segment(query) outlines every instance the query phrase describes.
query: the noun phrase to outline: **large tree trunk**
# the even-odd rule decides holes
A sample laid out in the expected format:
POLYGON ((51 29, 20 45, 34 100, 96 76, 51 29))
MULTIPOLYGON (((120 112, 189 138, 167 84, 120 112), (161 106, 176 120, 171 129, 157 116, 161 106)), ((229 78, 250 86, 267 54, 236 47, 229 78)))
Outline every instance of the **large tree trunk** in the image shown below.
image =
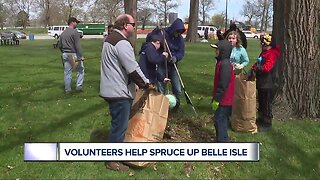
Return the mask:
POLYGON ((313 118, 320 117, 320 78, 318 77, 320 72, 320 50, 317 38, 319 31, 320 0, 274 0, 274 28, 273 33, 276 39, 281 45, 282 56, 280 60, 279 76, 281 84, 280 90, 278 94, 281 100, 281 105, 293 115, 300 117, 308 117, 313 118))
POLYGON ((196 42, 197 38, 197 34, 198 18, 199 4, 199 0, 190 0, 190 4, 189 19, 188 31, 187 34, 186 41, 191 42, 196 42))
MULTIPOLYGON (((126 14, 130 14, 134 19, 136 26, 137 24, 137 0, 125 0, 124 3, 125 12, 126 14)), ((135 50, 135 44, 137 36, 137 25, 135 28, 135 32, 133 36, 130 38, 129 39, 129 40, 133 46, 135 50)))

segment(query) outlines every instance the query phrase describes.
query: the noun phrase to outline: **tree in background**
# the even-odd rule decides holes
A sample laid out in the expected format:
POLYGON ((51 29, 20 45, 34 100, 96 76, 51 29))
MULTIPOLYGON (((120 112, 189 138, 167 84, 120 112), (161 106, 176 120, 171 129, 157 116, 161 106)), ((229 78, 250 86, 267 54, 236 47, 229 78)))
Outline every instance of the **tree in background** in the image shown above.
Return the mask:
POLYGON ((281 57, 275 78, 279 82, 280 88, 278 95, 281 100, 280 107, 283 108, 282 114, 289 112, 288 116, 293 115, 304 118, 305 117, 316 118, 320 118, 320 78, 318 77, 320 70, 320 47, 317 41, 317 36, 319 36, 320 21, 320 0, 275 0, 273 3, 274 8, 273 35, 277 41, 281 46, 281 57))
MULTIPOLYGON (((18 22, 22 24, 21 19, 16 19, 19 17, 21 18, 22 16, 30 18, 28 17, 30 16, 30 12, 34 9, 36 2, 33 0, 6 0, 5 2, 7 5, 9 12, 8 11, 9 16, 13 17, 17 17, 15 18, 9 18, 8 17, 9 21, 8 23, 11 25, 17 25, 18 22), (20 17, 16 15, 20 13, 20 17), (26 16, 25 16, 25 12, 28 15, 26 16)), ((29 19, 28 20, 24 23, 29 23, 29 19)), ((26 27, 24 26, 23 26, 24 28, 26 27)))
POLYGON ((175 9, 180 5, 174 0, 149 0, 150 4, 152 4, 154 6, 159 17, 159 19, 163 19, 164 21, 164 26, 167 26, 168 16, 169 11, 173 9, 175 9))
POLYGON ((152 16, 154 11, 156 10, 151 8, 150 9, 148 2, 148 0, 139 0, 137 5, 138 10, 137 15, 137 20, 141 22, 142 24, 142 28, 140 29, 144 30, 146 25, 149 21, 152 16))
POLYGON ((85 5, 86 0, 63 0, 64 8, 64 13, 66 22, 70 17, 74 16, 75 17, 81 13, 78 12, 81 12, 81 8, 83 8, 84 3, 85 5))
POLYGON ((189 20, 188 32, 187 33, 186 41, 191 42, 196 42, 197 36, 198 19, 199 9, 199 0, 190 0, 189 20))
POLYGON ((200 0, 200 5, 199 5, 200 7, 199 12, 202 19, 201 20, 201 24, 204 25, 205 25, 206 21, 206 18, 209 17, 208 12, 214 9, 214 0, 200 0))
POLYGON ((216 14, 211 17, 211 24, 213 24, 220 29, 225 26, 225 14, 223 13, 219 13, 221 14, 216 14))
POLYGON ((258 8, 255 3, 256 2, 254 2, 247 0, 244 3, 241 11, 240 14, 243 15, 243 16, 248 18, 247 22, 249 23, 247 24, 253 25, 252 19, 255 17, 257 17, 259 13, 257 12, 259 12, 258 8))
POLYGON ((26 12, 22 10, 22 11, 19 12, 17 16, 16 26, 20 26, 24 28, 22 29, 25 29, 29 22, 29 16, 27 12, 26 14, 26 12))
POLYGON ((2 30, 4 26, 7 18, 8 18, 8 10, 4 3, 2 2, 0 2, 0 27, 2 30))
POLYGON ((261 30, 265 30, 266 31, 268 27, 269 22, 267 21, 271 19, 271 15, 270 15, 272 12, 272 0, 258 0, 258 4, 259 14, 261 18, 261 22, 260 27, 261 30))
POLYGON ((55 1, 49 0, 38 0, 37 5, 38 3, 38 7, 40 10, 41 14, 42 14, 44 15, 40 16, 41 19, 40 20, 45 26, 45 27, 49 26, 51 22, 50 23, 51 13, 51 7, 54 2, 55 1))
MULTIPOLYGON (((272 19, 273 6, 272 5, 273 0, 246 0, 242 8, 241 14, 249 19, 247 21, 249 25, 259 24, 261 30, 265 30, 266 31, 272 19), (253 22, 253 19, 255 19, 255 22, 253 22)), ((256 28, 259 26, 255 25, 256 28)))
POLYGON ((89 11, 90 11, 90 16, 91 20, 94 19, 97 21, 104 22, 108 24, 113 24, 115 20, 116 17, 122 12, 123 12, 124 5, 124 1, 122 0, 111 0, 113 1, 107 0, 96 0, 93 4, 89 11))

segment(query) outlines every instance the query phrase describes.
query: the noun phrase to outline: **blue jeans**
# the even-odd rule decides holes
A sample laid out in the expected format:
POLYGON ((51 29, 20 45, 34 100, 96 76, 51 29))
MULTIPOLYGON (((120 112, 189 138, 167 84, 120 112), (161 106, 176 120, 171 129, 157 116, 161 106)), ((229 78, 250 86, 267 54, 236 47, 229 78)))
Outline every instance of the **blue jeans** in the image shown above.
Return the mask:
MULTIPOLYGON (((174 66, 169 63, 168 64, 168 78, 171 79, 172 89, 173 94, 174 94, 177 99, 177 104, 180 104, 181 88, 181 86, 179 78, 177 73, 174 67, 174 66)), ((165 88, 165 83, 161 82, 159 82, 159 87, 158 85, 159 91, 163 94, 165 94, 166 89, 165 88)), ((158 73, 162 75, 165 75, 165 67, 161 66, 159 66, 158 69, 158 73)))
POLYGON ((125 135, 125 133, 128 127, 128 124, 130 113, 132 101, 131 99, 120 99, 118 100, 107 100, 109 107, 110 113, 112 118, 111 123, 111 130, 109 136, 108 141, 113 143, 116 142, 123 142, 125 135))
POLYGON ((228 142, 229 140, 228 133, 227 133, 229 118, 231 115, 232 110, 232 106, 223 106, 219 105, 218 109, 215 112, 214 117, 216 134, 216 138, 217 142, 228 142))
MULTIPOLYGON (((71 92, 72 88, 71 89, 72 75, 72 67, 69 61, 68 60, 68 56, 71 55, 76 55, 76 53, 63 53, 64 69, 64 76, 65 92, 71 92)), ((79 61, 77 68, 76 67, 77 73, 77 77, 76 88, 77 90, 81 90, 83 85, 84 77, 84 66, 83 61, 79 61)))

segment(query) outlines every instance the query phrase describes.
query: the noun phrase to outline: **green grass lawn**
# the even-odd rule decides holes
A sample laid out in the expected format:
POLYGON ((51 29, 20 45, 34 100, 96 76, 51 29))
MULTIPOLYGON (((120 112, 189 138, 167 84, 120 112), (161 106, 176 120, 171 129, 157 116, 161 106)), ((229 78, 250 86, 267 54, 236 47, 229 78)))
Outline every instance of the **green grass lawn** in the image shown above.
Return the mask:
MULTIPOLYGON (((75 162, 71 163, 61 162, 23 162, 23 142, 91 142, 96 140, 97 136, 104 136, 110 126, 110 117, 106 103, 99 97, 100 61, 101 47, 102 43, 100 39, 90 40, 82 39, 82 47, 86 58, 85 65, 85 81, 84 92, 68 96, 64 94, 63 73, 59 49, 53 49, 54 40, 21 41, 19 46, 0 46, 0 142, 0 179, 127 179, 174 179, 187 178, 183 162, 165 162, 157 163, 156 168, 132 169, 132 174, 110 171, 105 169, 102 162, 75 162)), ((285 121, 275 120, 272 132, 254 134, 240 133, 229 131, 231 138, 238 142, 257 142, 261 144, 260 162, 202 162, 192 163, 194 169, 190 178, 197 179, 318 179, 320 169, 319 122, 308 120, 295 120, 289 119, 285 121)), ((184 118, 193 121, 185 126, 200 126, 202 132, 214 136, 214 131, 211 118, 210 99, 215 59, 213 50, 208 43, 197 43, 193 44, 186 44, 186 52, 185 57, 179 65, 180 72, 188 92, 199 114, 199 118, 191 118, 189 108, 183 100, 182 105, 183 115, 169 123, 173 126, 180 123, 179 120, 184 118)), ((248 53, 252 64, 260 53, 260 49, 257 40, 248 40, 248 53)), ((207 143, 210 139, 202 139, 207 143)), ((140 47, 141 41, 136 46, 140 47)))

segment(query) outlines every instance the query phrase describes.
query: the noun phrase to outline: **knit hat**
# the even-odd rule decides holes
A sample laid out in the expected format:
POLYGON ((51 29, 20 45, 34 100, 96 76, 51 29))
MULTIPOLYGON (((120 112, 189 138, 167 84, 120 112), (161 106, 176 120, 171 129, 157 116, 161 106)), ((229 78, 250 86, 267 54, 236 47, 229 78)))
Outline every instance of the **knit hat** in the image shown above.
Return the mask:
POLYGON ((265 35, 261 37, 261 44, 264 46, 270 46, 272 41, 272 35, 270 34, 265 34, 265 35))

